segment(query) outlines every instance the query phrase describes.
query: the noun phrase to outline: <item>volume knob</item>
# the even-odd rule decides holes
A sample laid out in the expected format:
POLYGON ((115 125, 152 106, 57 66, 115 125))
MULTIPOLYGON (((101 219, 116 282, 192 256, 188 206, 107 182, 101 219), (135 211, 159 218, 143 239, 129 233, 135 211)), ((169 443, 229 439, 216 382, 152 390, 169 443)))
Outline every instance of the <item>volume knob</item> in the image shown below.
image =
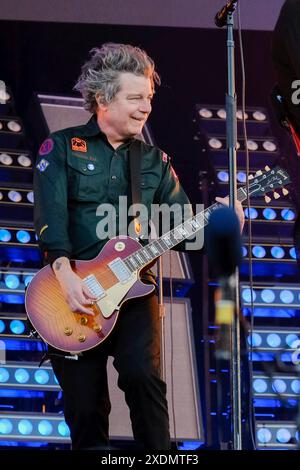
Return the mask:
POLYGON ((64 333, 67 337, 68 336, 72 335, 73 331, 70 327, 65 327, 64 329, 64 333))
POLYGON ((93 330, 97 333, 98 333, 102 330, 102 326, 98 324, 94 324, 93 326, 93 330))

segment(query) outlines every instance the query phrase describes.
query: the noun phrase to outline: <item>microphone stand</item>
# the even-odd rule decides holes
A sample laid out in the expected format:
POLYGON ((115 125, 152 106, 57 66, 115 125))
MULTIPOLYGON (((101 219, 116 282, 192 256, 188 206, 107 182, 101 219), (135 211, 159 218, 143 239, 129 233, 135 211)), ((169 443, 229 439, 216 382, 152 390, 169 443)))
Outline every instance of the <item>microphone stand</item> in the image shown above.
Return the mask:
MULTIPOLYGON (((230 197, 229 199, 230 207, 234 209, 237 198, 237 185, 236 181, 237 165, 236 161, 237 153, 237 126, 236 109, 237 107, 235 77, 235 57, 234 50, 235 46, 233 32, 234 23, 233 14, 237 6, 238 0, 231 0, 218 12, 215 18, 215 22, 218 27, 227 26, 227 46, 228 68, 228 91, 226 95, 226 123, 227 143, 229 163, 230 197)), ((231 358, 231 393, 232 411, 231 415, 233 450, 242 450, 242 421, 241 398, 241 365, 239 309, 239 274, 237 268, 234 277, 235 282, 234 289, 235 299, 234 297, 235 309, 232 322, 231 337, 231 345, 232 349, 231 358)))

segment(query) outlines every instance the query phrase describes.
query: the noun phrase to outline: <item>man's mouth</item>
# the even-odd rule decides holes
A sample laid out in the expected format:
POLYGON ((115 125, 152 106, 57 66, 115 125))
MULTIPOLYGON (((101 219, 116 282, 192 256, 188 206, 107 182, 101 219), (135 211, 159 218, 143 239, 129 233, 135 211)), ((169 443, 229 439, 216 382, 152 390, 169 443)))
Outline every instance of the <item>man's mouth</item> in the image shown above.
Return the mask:
POLYGON ((132 117, 132 119, 136 121, 141 123, 144 122, 144 118, 138 118, 132 117))

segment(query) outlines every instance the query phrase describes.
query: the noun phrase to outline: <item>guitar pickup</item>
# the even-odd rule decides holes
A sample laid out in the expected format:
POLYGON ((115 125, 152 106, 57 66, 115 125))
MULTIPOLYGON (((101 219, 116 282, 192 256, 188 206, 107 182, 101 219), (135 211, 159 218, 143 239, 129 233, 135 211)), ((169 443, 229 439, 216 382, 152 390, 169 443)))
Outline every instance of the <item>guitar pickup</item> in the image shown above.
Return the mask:
POLYGON ((132 275, 132 274, 125 264, 121 259, 122 258, 117 258, 107 264, 109 265, 108 266, 117 278, 120 283, 126 283, 131 279, 132 275))

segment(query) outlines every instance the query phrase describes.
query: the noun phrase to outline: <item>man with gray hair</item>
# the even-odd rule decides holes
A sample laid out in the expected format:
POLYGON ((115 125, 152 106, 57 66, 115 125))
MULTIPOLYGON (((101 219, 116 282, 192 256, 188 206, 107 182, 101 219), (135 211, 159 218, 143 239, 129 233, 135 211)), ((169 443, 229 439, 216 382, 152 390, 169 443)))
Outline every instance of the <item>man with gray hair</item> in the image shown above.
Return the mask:
MULTIPOLYGON (((152 59, 142 49, 129 45, 108 43, 92 50, 90 59, 83 65, 81 74, 74 88, 83 95, 85 108, 93 114, 87 125, 62 130, 52 134, 40 147, 34 180, 35 196, 35 226, 45 261, 51 264, 69 307, 74 312, 91 314, 90 305, 95 299, 82 280, 71 268, 70 258, 89 260, 97 256, 106 242, 97 236, 97 206, 107 202, 117 208, 119 196, 126 196, 131 200, 129 157, 130 144, 135 140, 140 155, 141 163, 141 191, 142 201, 148 208, 154 202, 183 205, 190 203, 172 169, 169 157, 160 150, 135 139, 142 129, 150 113, 155 84, 161 83, 152 59)), ((123 306, 117 323, 113 331, 101 345, 82 354, 77 361, 67 360, 56 351, 49 354, 55 373, 64 392, 64 411, 66 421, 70 429, 73 449, 102 449, 108 446, 108 417, 110 410, 106 366, 108 355, 112 355, 119 375, 118 385, 124 392, 129 407, 134 437, 140 449, 166 450, 170 449, 169 425, 165 383, 160 378, 159 312, 156 293, 149 296, 134 299, 123 306)), ((154 283, 153 275, 149 272, 144 275, 144 282, 154 283)))
MULTIPOLYGON (((117 204, 120 196, 127 196, 129 202, 133 200, 131 184, 131 148, 134 143, 139 158, 140 172, 141 202, 151 214, 151 204, 190 206, 188 199, 171 165, 169 157, 162 151, 135 138, 142 130, 150 113, 155 84, 161 83, 152 59, 142 49, 129 45, 108 43, 91 51, 91 58, 85 63, 75 88, 83 95, 85 108, 93 114, 87 125, 69 128, 54 133, 40 146, 34 179, 35 201, 35 228, 45 261, 51 265, 71 312, 92 315, 91 305, 96 299, 84 282, 72 269, 71 259, 90 260, 97 256, 107 240, 99 235, 97 228, 99 221, 98 206, 109 203, 116 211, 116 219, 122 218, 117 204)), ((124 392, 130 415, 134 437, 139 449, 150 450, 169 450, 171 446, 166 391, 166 385, 160 377, 160 325, 157 295, 153 293, 145 297, 136 297, 123 305, 116 325, 105 341, 95 348, 83 352, 76 361, 68 360, 56 350, 49 353, 54 371, 63 390, 65 419, 70 429, 73 449, 102 449, 109 445, 108 419, 110 408, 106 368, 108 355, 114 357, 114 366, 119 374, 118 385, 124 392)), ((154 276, 149 271, 143 274, 144 282, 155 284, 154 276)), ((135 231, 139 234, 138 224, 135 231)), ((243 217, 241 206, 239 213, 243 217)))

